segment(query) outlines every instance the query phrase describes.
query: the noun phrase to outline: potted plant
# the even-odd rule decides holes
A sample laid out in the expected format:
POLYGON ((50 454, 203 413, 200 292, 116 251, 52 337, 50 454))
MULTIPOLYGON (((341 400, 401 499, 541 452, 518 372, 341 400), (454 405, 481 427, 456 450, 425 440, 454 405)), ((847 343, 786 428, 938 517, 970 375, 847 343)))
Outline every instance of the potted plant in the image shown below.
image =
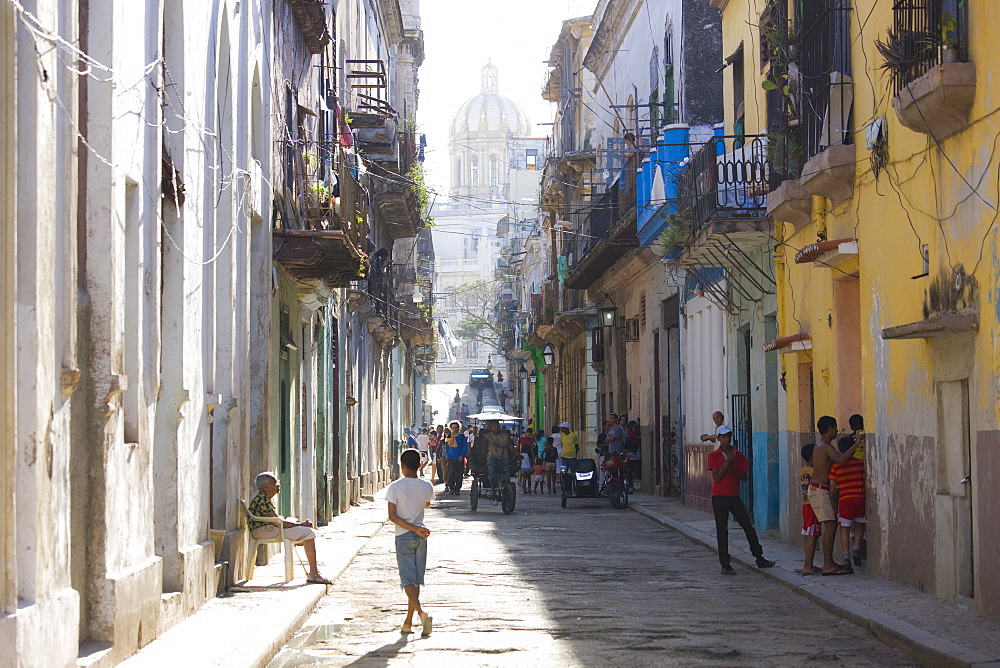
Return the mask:
POLYGON ((956 17, 951 12, 943 12, 939 23, 940 35, 941 57, 941 63, 953 63, 959 61, 959 54, 961 46, 961 41, 958 35, 958 25, 956 17))
POLYGON ((875 44, 883 59, 880 69, 888 70, 895 80, 906 83, 920 64, 934 61, 941 40, 937 33, 904 29, 895 30, 888 29, 885 40, 877 39, 875 44))
POLYGON ((769 131, 766 155, 767 162, 773 170, 788 178, 796 178, 801 174, 804 156, 804 149, 792 127, 769 131))

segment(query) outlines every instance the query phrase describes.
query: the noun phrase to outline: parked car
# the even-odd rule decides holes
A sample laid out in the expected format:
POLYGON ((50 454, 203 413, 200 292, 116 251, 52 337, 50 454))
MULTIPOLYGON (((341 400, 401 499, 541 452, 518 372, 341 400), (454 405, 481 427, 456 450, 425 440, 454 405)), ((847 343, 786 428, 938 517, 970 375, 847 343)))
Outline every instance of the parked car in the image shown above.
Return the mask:
POLYGON ((491 386, 493 383, 493 376, 487 369, 481 368, 473 368, 470 374, 469 383, 470 387, 482 387, 491 386))

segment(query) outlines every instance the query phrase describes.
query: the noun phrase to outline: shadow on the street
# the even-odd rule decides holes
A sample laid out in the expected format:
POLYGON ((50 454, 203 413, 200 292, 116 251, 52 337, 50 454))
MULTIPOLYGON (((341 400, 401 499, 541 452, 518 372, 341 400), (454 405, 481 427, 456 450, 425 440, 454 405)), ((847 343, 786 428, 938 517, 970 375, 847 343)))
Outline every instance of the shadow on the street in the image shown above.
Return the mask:
POLYGON ((386 644, 369 652, 346 665, 370 667, 388 666, 390 661, 398 655, 400 650, 408 644, 408 638, 404 635, 400 635, 399 639, 391 643, 386 644))

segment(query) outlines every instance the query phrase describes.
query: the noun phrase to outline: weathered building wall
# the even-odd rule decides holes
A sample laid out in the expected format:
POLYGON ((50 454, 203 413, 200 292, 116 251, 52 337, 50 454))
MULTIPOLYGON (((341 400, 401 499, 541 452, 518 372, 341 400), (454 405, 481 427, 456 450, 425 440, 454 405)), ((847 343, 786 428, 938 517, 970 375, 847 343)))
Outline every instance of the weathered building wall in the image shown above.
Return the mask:
MULTIPOLYGON (((776 223, 775 236, 784 243, 777 259, 779 336, 809 333, 812 349, 781 356, 781 371, 787 386, 781 460, 787 468, 788 501, 782 512, 793 518, 798 511, 797 472, 799 445, 815 439, 815 418, 829 413, 845 428, 849 415, 861 408, 867 430, 869 570, 953 601, 962 601, 990 617, 1000 615, 1000 582, 985 565, 988 552, 995 543, 996 467, 990 454, 997 443, 997 294, 992 288, 997 277, 995 210, 985 185, 998 168, 996 155, 990 148, 1000 132, 992 118, 997 100, 983 78, 999 57, 989 50, 984 32, 998 8, 985 4, 969 5, 968 48, 978 79, 967 120, 933 138, 904 126, 893 106, 889 79, 874 44, 893 24, 893 6, 862 0, 852 3, 850 34, 852 68, 871 74, 854 82, 855 156, 847 199, 812 198, 809 221, 776 223), (886 328, 962 313, 978 315, 978 329, 930 338, 884 339, 886 328), (858 254, 823 264, 795 263, 795 254, 818 239, 858 239, 858 254), (864 138, 872 119, 885 118, 887 168, 875 171, 864 138), (866 17, 862 31, 857 18, 866 17)), ((723 19, 726 45, 745 41, 747 61, 747 127, 765 127, 766 104, 759 88, 757 18, 739 3, 728 3, 723 19)), ((781 524, 786 536, 795 534, 796 521, 781 524)), ((731 99, 727 83, 727 115, 731 99)))

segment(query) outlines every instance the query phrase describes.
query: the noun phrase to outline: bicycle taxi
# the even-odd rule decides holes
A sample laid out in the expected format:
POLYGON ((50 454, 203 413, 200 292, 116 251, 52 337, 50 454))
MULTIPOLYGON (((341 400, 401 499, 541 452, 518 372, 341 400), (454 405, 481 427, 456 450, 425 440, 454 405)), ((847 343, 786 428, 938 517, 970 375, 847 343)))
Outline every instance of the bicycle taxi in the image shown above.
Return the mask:
MULTIPOLYGON (((470 507, 473 512, 477 510, 480 498, 500 506, 503 513, 507 516, 514 511, 516 503, 516 484, 510 480, 510 473, 519 467, 516 456, 509 461, 506 480, 502 471, 497 471, 495 476, 491 479, 488 473, 488 457, 485 446, 486 439, 481 436, 474 443, 469 453, 470 471, 473 477, 470 496, 470 507)), ((501 433, 505 433, 511 442, 512 450, 516 452, 509 430, 503 428, 505 424, 512 426, 523 419, 501 413, 488 412, 472 415, 468 418, 486 422, 493 420, 501 423, 501 433)))

